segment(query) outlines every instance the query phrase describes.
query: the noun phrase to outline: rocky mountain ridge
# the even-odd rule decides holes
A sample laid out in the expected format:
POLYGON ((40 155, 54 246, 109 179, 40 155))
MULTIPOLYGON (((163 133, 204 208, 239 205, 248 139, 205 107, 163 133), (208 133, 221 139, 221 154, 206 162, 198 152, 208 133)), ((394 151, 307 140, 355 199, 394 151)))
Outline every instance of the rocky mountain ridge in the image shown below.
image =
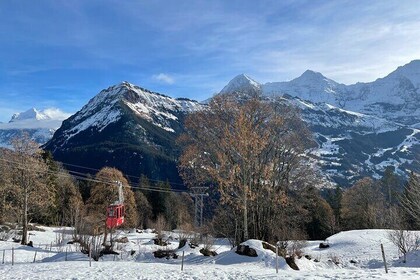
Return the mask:
POLYGON ((181 183, 177 170, 176 161, 179 154, 179 148, 176 144, 176 139, 183 130, 183 119, 188 113, 204 108, 199 102, 186 99, 176 99, 138 87, 128 82, 124 82, 103 90, 88 102, 82 109, 65 121, 44 148, 50 150, 57 160, 75 165, 86 166, 99 169, 104 166, 116 167, 125 173, 135 176, 146 174, 150 179, 165 180, 181 183))

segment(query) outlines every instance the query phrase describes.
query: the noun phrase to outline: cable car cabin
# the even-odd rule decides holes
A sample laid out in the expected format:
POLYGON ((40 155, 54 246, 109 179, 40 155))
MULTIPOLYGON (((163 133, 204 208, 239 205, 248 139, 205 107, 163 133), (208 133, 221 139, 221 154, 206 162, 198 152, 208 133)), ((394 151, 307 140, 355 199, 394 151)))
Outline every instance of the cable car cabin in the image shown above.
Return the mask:
POLYGON ((106 224, 107 228, 111 229, 119 226, 123 224, 124 222, 125 208, 123 204, 113 204, 107 207, 107 209, 106 224))

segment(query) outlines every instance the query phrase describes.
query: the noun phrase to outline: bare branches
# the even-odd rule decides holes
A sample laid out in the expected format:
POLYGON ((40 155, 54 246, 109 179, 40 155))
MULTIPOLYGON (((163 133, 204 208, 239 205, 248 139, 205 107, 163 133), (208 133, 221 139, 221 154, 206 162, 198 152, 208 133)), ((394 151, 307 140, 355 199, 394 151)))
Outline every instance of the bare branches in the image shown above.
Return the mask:
POLYGON ((411 173, 410 177, 404 192, 401 197, 400 202, 402 207, 412 218, 416 222, 417 226, 420 226, 420 179, 419 174, 411 173))
POLYGON ((388 238, 398 249, 399 251, 403 256, 404 258, 403 262, 405 263, 407 260, 407 255, 408 253, 419 249, 420 247, 420 237, 414 232, 406 230, 400 229, 397 230, 389 231, 388 238))
MULTIPOLYGON (((299 170, 303 163, 302 154, 306 146, 304 138, 309 137, 309 133, 297 115, 288 108, 268 101, 255 98, 236 100, 229 95, 219 95, 210 102, 208 110, 197 112, 189 116, 186 122, 187 133, 181 137, 180 141, 185 148, 180 160, 179 168, 181 176, 189 186, 208 186, 214 183, 220 196, 220 202, 232 211, 241 213, 242 217, 243 240, 251 236, 257 238, 267 234, 267 224, 264 220, 276 219, 275 212, 281 208, 288 190, 292 187, 297 188, 303 180, 298 180, 301 174, 299 170)), ((310 168, 306 168, 306 174, 313 174, 310 168)))

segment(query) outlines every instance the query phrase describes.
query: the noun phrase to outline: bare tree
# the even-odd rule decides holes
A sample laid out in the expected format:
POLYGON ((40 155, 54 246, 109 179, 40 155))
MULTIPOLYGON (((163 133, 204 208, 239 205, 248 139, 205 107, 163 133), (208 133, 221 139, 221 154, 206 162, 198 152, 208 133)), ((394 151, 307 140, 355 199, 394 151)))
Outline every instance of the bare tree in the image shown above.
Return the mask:
POLYGON ((383 214, 385 211, 385 200, 382 193, 380 191, 379 185, 370 178, 363 178, 356 182, 353 186, 343 193, 341 216, 343 223, 343 227, 350 229, 375 228, 382 228, 385 224, 385 218, 383 214))
POLYGON ((28 230, 29 216, 34 209, 47 206, 52 200, 52 191, 47 188, 46 182, 47 166, 43 161, 41 155, 41 151, 38 146, 38 144, 29 139, 28 135, 23 135, 22 137, 13 139, 12 141, 13 151, 8 154, 9 168, 9 172, 11 187, 14 193, 14 197, 15 205, 19 212, 21 217, 22 229, 22 237, 21 244, 26 244, 28 237, 28 230))
POLYGON ((401 229, 397 229, 397 230, 390 231, 388 235, 388 239, 395 245, 396 245, 399 251, 403 256, 404 258, 403 262, 406 263, 407 259, 407 255, 408 253, 419 249, 420 245, 420 237, 414 232, 406 230, 401 229))
POLYGON ((304 140, 309 139, 309 134, 306 128, 294 112, 289 108, 256 98, 245 100, 238 100, 227 95, 221 95, 216 97, 211 101, 208 109, 190 115, 186 122, 187 133, 180 138, 185 148, 180 160, 179 170, 184 181, 193 186, 208 185, 212 182, 216 183, 220 194, 222 204, 226 205, 235 212, 241 212, 241 227, 243 231, 242 241, 250 237, 257 238, 265 238, 267 230, 267 221, 276 218, 273 214, 278 206, 283 203, 289 190, 294 186, 301 187, 299 179, 304 173, 311 174, 310 168, 302 169, 302 153, 306 144, 304 140))

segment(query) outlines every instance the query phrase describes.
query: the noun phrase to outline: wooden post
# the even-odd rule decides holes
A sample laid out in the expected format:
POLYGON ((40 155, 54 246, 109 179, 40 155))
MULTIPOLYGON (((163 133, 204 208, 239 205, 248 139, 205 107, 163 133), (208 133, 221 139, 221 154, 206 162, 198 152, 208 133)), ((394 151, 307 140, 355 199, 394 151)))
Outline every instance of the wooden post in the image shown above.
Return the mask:
POLYGON ((89 265, 91 268, 91 248, 89 248, 89 265))
POLYGON ((34 260, 33 258, 33 263, 35 263, 37 254, 37 252, 35 249, 34 260))
POLYGON ((184 261, 184 252, 183 250, 182 256, 181 269, 181 271, 183 271, 184 261))
POLYGON ((278 245, 276 242, 276 272, 278 275, 278 245))
POLYGON ((66 246, 65 259, 65 261, 67 261, 67 257, 68 249, 66 246))
POLYGON ((382 242, 381 244, 381 248, 383 260, 385 269, 385 272, 388 273, 387 265, 386 260, 385 254, 382 242))
POLYGON ((14 264, 14 247, 12 247, 12 267, 14 264))
POLYGON ((4 248, 3 253, 2 264, 6 263, 5 262, 5 250, 4 248))
POLYGON ((115 261, 116 257, 115 253, 113 256, 113 261, 115 261))

